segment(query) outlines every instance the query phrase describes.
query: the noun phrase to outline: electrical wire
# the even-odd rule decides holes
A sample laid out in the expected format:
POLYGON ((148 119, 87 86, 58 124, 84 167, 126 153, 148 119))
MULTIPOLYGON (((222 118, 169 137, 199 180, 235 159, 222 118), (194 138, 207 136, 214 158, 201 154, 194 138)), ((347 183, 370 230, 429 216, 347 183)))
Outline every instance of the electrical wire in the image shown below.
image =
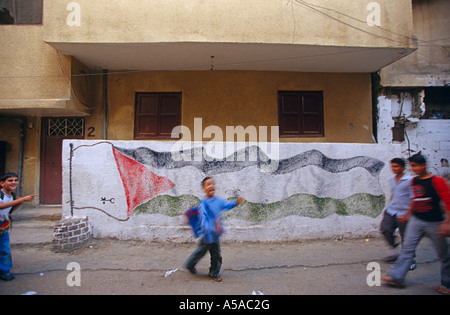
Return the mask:
MULTIPOLYGON (((386 37, 366 30, 351 24, 331 15, 314 7, 313 5, 305 1, 301 0, 293 0, 302 7, 325 16, 339 23, 356 30, 372 36, 403 45, 407 44, 408 45, 412 44, 409 41, 405 42, 406 41, 401 41, 386 37)), ((343 15, 347 16, 349 16, 335 10, 330 9, 328 9, 343 15)), ((355 18, 351 18, 357 21, 361 22, 361 20, 355 18)))
MULTIPOLYGON (((294 10, 294 4, 311 11, 324 16, 348 27, 372 36, 395 43, 402 47, 405 45, 411 45, 411 41, 415 42, 417 47, 422 46, 439 47, 448 50, 446 46, 431 43, 446 40, 450 38, 445 38, 426 41, 405 35, 399 34, 383 27, 375 26, 379 29, 384 31, 406 39, 406 41, 398 40, 371 32, 349 23, 324 11, 324 10, 335 13, 353 20, 359 23, 367 23, 367 21, 363 21, 340 11, 322 6, 313 4, 303 0, 289 0, 288 4, 292 3, 292 12, 294 20, 294 27, 293 42, 295 41, 295 37, 297 21, 294 10)), ((246 60, 215 64, 215 67, 235 65, 240 65, 254 63, 264 63, 308 58, 347 54, 351 53, 378 49, 378 48, 365 48, 343 52, 337 52, 326 54, 319 54, 278 58, 254 60, 246 60)), ((196 65, 180 67, 172 67, 147 70, 135 70, 111 72, 108 73, 109 76, 116 75, 162 71, 191 70, 210 68, 212 65, 201 64, 203 65, 196 65)), ((44 78, 57 77, 67 77, 71 78, 76 77, 103 76, 103 73, 91 73, 75 74, 67 75, 63 66, 64 75, 50 75, 12 76, 8 76, 0 77, 0 79, 44 78)), ((420 55, 427 56, 422 54, 420 55)))
POLYGON ((394 40, 390 38, 370 32, 361 28, 348 23, 338 18, 336 18, 320 10, 314 8, 319 8, 325 10, 333 12, 351 19, 360 23, 367 24, 367 22, 351 16, 345 13, 329 8, 317 5, 307 2, 303 0, 292 0, 301 6, 315 12, 323 15, 347 26, 357 30, 389 41, 393 41, 398 43, 403 44, 409 45, 411 41, 416 42, 416 46, 425 46, 438 47, 444 49, 448 51, 447 46, 435 44, 430 44, 433 42, 447 40, 449 40, 450 38, 445 38, 430 40, 421 40, 413 36, 409 36, 395 32, 391 30, 376 25, 372 27, 374 27, 389 33, 402 37, 403 37, 408 41, 402 41, 394 40))
MULTIPOLYGON (((303 0, 292 0, 302 7, 323 15, 345 25, 357 30, 389 41, 393 41, 405 45, 410 45, 412 40, 414 42, 416 47, 435 47, 443 49, 450 55, 450 52, 448 46, 441 45, 437 44, 433 44, 433 42, 448 40, 450 39, 449 37, 424 41, 426 40, 421 40, 413 36, 413 37, 408 36, 394 32, 388 29, 375 25, 374 27, 398 36, 404 37, 407 41, 406 42, 394 40, 390 38, 367 31, 356 26, 350 24, 344 21, 334 17, 326 13, 314 8, 319 8, 325 10, 331 11, 341 15, 347 17, 360 23, 367 24, 367 22, 353 17, 349 15, 333 9, 317 5, 307 2, 303 0)), ((433 58, 430 56, 416 51, 416 53, 423 57, 428 58, 433 58)))
MULTIPOLYGON (((288 57, 277 58, 263 59, 248 60, 227 62, 223 63, 215 64, 214 67, 238 65, 248 64, 253 63, 264 63, 280 61, 297 60, 311 58, 333 56, 350 54, 367 51, 373 51, 378 50, 383 48, 379 47, 371 47, 369 48, 358 48, 351 50, 337 52, 317 54, 288 57)), ((160 68, 148 70, 131 70, 111 72, 108 73, 109 76, 117 75, 163 71, 190 70, 201 69, 206 68, 211 69, 211 63, 207 64, 197 65, 178 67, 174 67, 160 68)), ((47 75, 43 76, 39 75, 33 75, 31 76, 22 76, 0 77, 0 79, 9 79, 32 78, 66 77, 66 75, 47 75)), ((103 76, 103 72, 95 73, 73 74, 69 76, 71 77, 98 76, 103 76)))

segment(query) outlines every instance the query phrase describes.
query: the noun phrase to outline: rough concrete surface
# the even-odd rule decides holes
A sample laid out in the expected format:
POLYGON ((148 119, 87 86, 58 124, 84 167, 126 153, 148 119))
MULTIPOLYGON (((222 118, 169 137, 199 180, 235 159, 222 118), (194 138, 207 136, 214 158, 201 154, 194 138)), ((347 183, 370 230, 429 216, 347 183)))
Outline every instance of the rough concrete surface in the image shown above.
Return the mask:
POLYGON ((385 243, 381 238, 361 239, 326 240, 282 243, 222 243, 223 264, 222 273, 224 282, 218 283, 208 278, 209 258, 208 254, 198 265, 198 275, 194 276, 182 268, 183 263, 196 247, 196 243, 175 244, 138 241, 120 241, 112 239, 93 239, 89 247, 69 253, 55 253, 51 251, 52 232, 61 209, 51 208, 47 209, 27 209, 15 215, 16 221, 11 234, 15 280, 11 282, 0 282, 0 294, 11 294, 16 295, 33 292, 39 295, 117 294, 220 295, 248 295, 260 291, 266 295, 331 294, 401 295, 406 294, 436 294, 434 288, 440 284, 440 264, 429 240, 423 240, 417 254, 418 268, 407 275, 407 288, 402 290, 385 287, 369 287, 366 280, 370 272, 366 269, 369 262, 379 262, 384 275, 390 266, 380 261, 387 253, 385 243), (69 287, 67 280, 73 270, 67 268, 70 262, 77 262, 81 268, 79 286, 69 287), (165 277, 167 272, 178 268, 178 270, 165 277))

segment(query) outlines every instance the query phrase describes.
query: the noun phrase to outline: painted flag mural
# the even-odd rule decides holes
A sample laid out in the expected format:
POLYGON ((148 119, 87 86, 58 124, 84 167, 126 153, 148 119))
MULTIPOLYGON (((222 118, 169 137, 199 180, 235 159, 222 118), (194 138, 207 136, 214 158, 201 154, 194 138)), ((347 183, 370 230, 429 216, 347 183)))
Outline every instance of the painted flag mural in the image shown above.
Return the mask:
POLYGON ((64 142, 64 194, 66 214, 71 204, 74 215, 86 215, 102 220, 112 220, 124 223, 131 221, 142 226, 151 222, 174 222, 169 218, 180 218, 184 211, 200 202, 203 194, 200 184, 204 177, 211 176, 216 180, 216 195, 228 199, 242 196, 247 202, 237 210, 228 212, 225 218, 255 224, 264 224, 293 216, 317 219, 322 219, 335 215, 347 217, 358 215, 373 219, 379 217, 385 207, 390 173, 388 163, 395 155, 395 150, 381 146, 352 144, 305 144, 281 143, 275 155, 266 146, 257 144, 236 144, 230 150, 230 144, 223 143, 223 148, 214 151, 203 144, 188 144, 174 154, 174 142, 102 141, 77 141, 64 142), (74 145, 70 155, 69 142, 74 145))
POLYGON ((125 192, 127 203, 127 217, 131 216, 134 209, 140 205, 150 200, 156 196, 169 190, 175 186, 169 179, 159 176, 152 172, 146 167, 140 163, 120 153, 116 148, 112 147, 113 153, 125 192))

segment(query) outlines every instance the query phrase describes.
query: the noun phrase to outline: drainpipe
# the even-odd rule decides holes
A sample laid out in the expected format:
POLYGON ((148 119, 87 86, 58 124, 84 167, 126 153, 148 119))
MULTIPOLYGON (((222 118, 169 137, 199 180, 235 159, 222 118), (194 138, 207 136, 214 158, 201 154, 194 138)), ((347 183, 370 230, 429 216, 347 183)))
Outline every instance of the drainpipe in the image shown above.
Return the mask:
POLYGON ((103 139, 107 141, 107 131, 108 125, 107 127, 108 111, 108 86, 107 88, 108 80, 108 71, 107 69, 103 69, 103 139))
POLYGON ((378 104, 378 97, 380 92, 382 88, 381 83, 381 78, 379 72, 375 72, 377 73, 371 73, 372 95, 372 137, 373 143, 378 143, 378 121, 379 117, 378 104))
POLYGON ((24 152, 25 134, 25 130, 26 120, 24 119, 20 119, 20 138, 19 153, 18 172, 19 184, 16 190, 17 196, 21 196, 22 177, 23 169, 24 152))

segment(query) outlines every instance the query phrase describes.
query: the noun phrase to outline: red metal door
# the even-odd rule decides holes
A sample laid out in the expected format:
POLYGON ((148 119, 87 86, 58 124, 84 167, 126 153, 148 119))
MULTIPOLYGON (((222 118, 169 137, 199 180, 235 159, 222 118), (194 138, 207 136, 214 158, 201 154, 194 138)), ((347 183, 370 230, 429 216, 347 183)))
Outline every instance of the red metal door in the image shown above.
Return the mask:
POLYGON ((84 118, 42 118, 41 156, 40 196, 40 203, 46 205, 57 205, 62 204, 62 141, 65 139, 84 139, 84 118))

